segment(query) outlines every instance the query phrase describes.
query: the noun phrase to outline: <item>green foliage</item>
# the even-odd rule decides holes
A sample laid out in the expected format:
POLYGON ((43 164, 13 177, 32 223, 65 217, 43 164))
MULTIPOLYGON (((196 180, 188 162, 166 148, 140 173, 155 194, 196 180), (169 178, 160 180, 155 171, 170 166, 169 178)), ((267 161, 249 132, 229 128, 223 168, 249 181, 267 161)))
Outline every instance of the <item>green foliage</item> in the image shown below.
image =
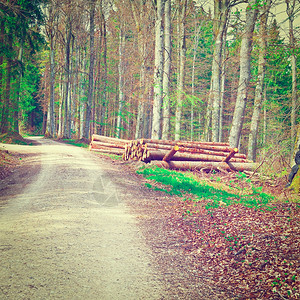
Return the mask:
POLYGON ((77 140, 71 139, 62 139, 64 142, 78 147, 88 148, 90 146, 86 143, 84 143, 77 140))
MULTIPOLYGON (((273 197, 261 192, 259 188, 252 187, 252 193, 245 193, 239 194, 228 192, 223 189, 214 187, 204 182, 197 181, 192 174, 169 170, 151 166, 139 170, 138 173, 149 179, 167 186, 167 189, 158 189, 164 191, 171 195, 177 195, 182 196, 187 193, 197 196, 198 201, 205 200, 207 201, 205 208, 209 210, 219 207, 221 205, 232 205, 238 203, 248 207, 259 208, 265 207, 269 202, 273 200, 273 197)), ((245 180, 245 176, 242 172, 236 175, 241 181, 245 180)))

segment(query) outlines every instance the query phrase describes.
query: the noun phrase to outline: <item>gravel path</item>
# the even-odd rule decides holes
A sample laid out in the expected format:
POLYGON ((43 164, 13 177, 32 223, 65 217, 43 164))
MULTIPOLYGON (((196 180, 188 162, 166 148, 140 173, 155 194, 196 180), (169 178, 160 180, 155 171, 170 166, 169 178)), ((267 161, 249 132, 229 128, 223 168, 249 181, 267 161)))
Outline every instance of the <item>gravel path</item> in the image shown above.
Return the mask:
POLYGON ((135 219, 128 211, 122 200, 122 195, 108 176, 105 170, 108 166, 103 163, 95 161, 90 153, 83 149, 36 137, 39 145, 33 146, 1 145, 1 149, 29 154, 26 161, 31 165, 27 168, 28 174, 16 173, 8 182, 4 180, 0 184, 0 248, 1 260, 0 283, 0 299, 141 299, 163 299, 164 289, 161 276, 154 267, 151 255, 139 230, 135 219), (30 177, 31 183, 27 182, 30 177))

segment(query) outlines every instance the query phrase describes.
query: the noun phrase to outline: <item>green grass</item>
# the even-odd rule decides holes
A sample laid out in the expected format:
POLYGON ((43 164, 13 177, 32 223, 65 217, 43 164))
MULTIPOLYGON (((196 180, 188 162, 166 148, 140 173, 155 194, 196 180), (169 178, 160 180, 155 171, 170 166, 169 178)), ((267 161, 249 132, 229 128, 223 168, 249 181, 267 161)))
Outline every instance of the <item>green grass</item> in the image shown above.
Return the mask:
POLYGON ((85 143, 80 143, 76 141, 78 140, 70 139, 62 139, 63 142, 79 147, 88 148, 89 146, 89 145, 85 143))
POLYGON ((105 156, 111 158, 113 160, 122 160, 122 156, 120 155, 118 155, 106 153, 96 152, 100 155, 105 156))
MULTIPOLYGON (((162 184, 166 186, 166 189, 153 188, 155 189, 163 191, 171 195, 177 195, 182 196, 185 194, 192 194, 196 196, 197 201, 205 200, 209 200, 206 205, 206 209, 210 210, 219 207, 221 204, 226 206, 238 203, 248 207, 259 208, 264 207, 273 200, 273 197, 261 192, 259 188, 252 187, 252 191, 245 193, 240 193, 228 192, 221 188, 217 188, 212 186, 207 183, 196 180, 192 174, 175 171, 164 169, 155 166, 153 167, 149 167, 139 170, 138 173, 143 175, 146 178, 162 184)), ((152 186, 148 183, 148 187, 152 186)), ((243 178, 239 179, 243 181, 243 178)))

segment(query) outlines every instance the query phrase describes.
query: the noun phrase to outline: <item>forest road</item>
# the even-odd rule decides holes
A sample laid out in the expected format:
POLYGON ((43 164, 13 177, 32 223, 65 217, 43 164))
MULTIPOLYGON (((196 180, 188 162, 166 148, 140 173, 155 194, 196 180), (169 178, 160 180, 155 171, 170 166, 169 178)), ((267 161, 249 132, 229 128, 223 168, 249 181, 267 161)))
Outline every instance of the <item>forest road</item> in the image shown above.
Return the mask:
POLYGON ((87 299, 163 299, 164 290, 160 275, 152 263, 151 254, 145 243, 134 218, 128 211, 122 200, 122 195, 107 174, 105 162, 97 161, 89 152, 84 149, 41 138, 35 138, 39 145, 32 146, 7 145, 1 144, 0 148, 28 154, 27 161, 30 165, 29 174, 17 174, 8 181, 2 181, 0 188, 0 255, 1 259, 0 282, 0 299, 87 299), (25 178, 30 178, 26 185, 21 185, 25 178))

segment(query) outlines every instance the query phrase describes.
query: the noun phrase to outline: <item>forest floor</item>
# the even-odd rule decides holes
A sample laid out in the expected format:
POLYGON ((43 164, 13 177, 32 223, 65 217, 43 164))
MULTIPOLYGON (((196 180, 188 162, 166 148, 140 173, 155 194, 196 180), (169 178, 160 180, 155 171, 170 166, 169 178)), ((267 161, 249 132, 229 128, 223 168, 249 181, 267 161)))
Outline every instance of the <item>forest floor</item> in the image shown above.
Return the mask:
MULTIPOLYGON (((264 183, 256 182, 257 187, 262 186, 266 192, 272 193, 282 201, 273 201, 266 209, 254 209, 237 204, 230 206, 221 206, 208 213, 204 207, 205 199, 197 202, 193 195, 171 195, 159 190, 162 186, 136 173, 136 165, 112 159, 92 152, 93 159, 105 165, 105 172, 121 192, 124 203, 134 217, 147 247, 150 251, 149 256, 155 270, 159 271, 155 281, 161 281, 163 287, 159 286, 156 293, 143 299, 299 299, 299 270, 300 266, 299 235, 300 207, 298 203, 286 201, 289 196, 283 187, 283 182, 264 183), (145 185, 150 184, 158 188, 148 189, 145 185)), ((18 176, 19 189, 23 189, 34 177, 26 175, 33 154, 13 153, 0 151, 1 161, 7 162, 0 165, 0 178, 4 183, 17 174, 24 174, 18 176)), ((231 174, 215 174, 197 173, 198 178, 217 184, 220 180, 224 183, 238 186, 242 190, 244 185, 231 174)), ((7 190, 7 195, 16 193, 16 188, 7 190)), ((4 207, 8 204, 2 201, 0 206, 4 207)))

